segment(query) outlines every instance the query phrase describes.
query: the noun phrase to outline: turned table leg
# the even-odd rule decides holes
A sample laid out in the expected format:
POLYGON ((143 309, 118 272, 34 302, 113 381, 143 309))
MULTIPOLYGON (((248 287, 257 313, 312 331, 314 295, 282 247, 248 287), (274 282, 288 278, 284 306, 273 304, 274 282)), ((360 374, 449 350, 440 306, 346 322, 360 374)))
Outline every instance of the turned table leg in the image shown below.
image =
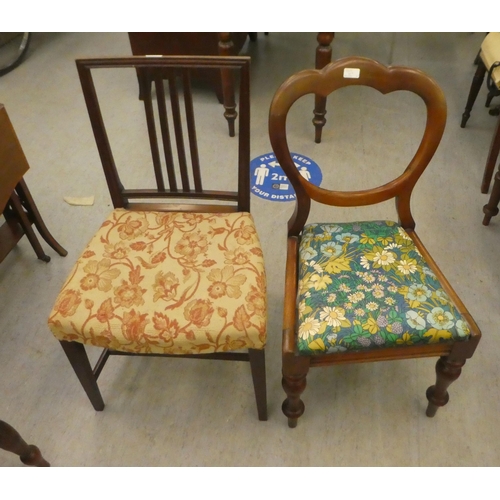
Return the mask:
MULTIPOLYGON (((316 69, 321 69, 329 63, 331 62, 332 51, 331 44, 334 38, 334 33, 320 32, 317 36, 318 46, 316 50, 316 60, 315 65, 316 69)), ((313 123, 315 127, 315 142, 320 143, 321 141, 322 129, 326 122, 326 98, 315 94, 315 103, 313 123)))
MULTIPOLYGON (((234 89, 233 75, 231 69, 221 69, 222 94, 223 100, 223 105, 225 109, 224 116, 228 123, 229 133, 230 137, 235 137, 235 121, 237 117, 234 89)), ((233 55, 234 49, 234 45, 229 32, 218 33, 218 39, 219 55, 224 56, 228 56, 233 55)))
POLYGON ((489 189, 494 170, 496 163, 500 150, 500 116, 497 121, 496 127, 491 143, 490 148, 483 175, 483 178, 481 186, 481 193, 487 193, 489 189))
POLYGON ((480 58, 479 59, 477 69, 473 78, 468 98, 464 112, 462 115, 461 128, 464 128, 470 116, 471 111, 480 89, 485 77, 486 72, 486 68, 484 64, 480 58))
POLYGON ((14 428, 5 422, 0 420, 0 448, 18 455, 23 463, 27 465, 38 466, 51 466, 43 457, 39 449, 33 445, 28 445, 14 428))

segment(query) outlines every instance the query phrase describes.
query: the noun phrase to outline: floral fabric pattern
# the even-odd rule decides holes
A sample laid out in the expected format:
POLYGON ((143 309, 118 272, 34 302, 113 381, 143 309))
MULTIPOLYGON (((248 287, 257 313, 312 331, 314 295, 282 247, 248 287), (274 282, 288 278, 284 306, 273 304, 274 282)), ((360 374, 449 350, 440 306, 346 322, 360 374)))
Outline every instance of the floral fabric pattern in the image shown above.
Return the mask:
POLYGON ((298 350, 300 354, 313 355, 338 352, 435 343, 456 340, 467 340, 470 334, 469 326, 454 305, 404 229, 393 221, 375 221, 334 224, 311 224, 304 227, 299 249, 298 316, 298 350))
POLYGON ((59 340, 73 341, 122 351, 138 353, 197 354, 232 351, 247 348, 263 349, 266 342, 266 284, 262 250, 252 217, 249 213, 212 214, 198 213, 137 212, 118 209, 112 212, 77 261, 57 299, 48 321, 50 329, 59 340))

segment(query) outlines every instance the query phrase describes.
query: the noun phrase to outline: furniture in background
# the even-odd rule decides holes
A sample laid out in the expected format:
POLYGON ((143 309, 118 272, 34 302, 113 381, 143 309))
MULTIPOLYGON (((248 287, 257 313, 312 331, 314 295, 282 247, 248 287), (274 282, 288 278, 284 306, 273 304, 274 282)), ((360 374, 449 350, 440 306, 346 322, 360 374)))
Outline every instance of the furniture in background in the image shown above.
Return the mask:
MULTIPOLYGON (((482 43, 479 54, 476 58, 477 68, 472 81, 467 101, 461 122, 461 127, 465 128, 475 101, 484 81, 486 74, 488 74, 487 82, 488 94, 486 101, 485 106, 489 107, 493 97, 500 95, 500 67, 496 66, 500 63, 500 32, 492 32, 487 34, 482 43)), ((489 189, 493 173, 500 149, 500 117, 499 119, 493 136, 484 171, 481 186, 481 193, 487 193, 489 189)), ((497 110, 490 110, 490 114, 494 115, 498 114, 497 110)))
POLYGON ((43 466, 51 466, 43 457, 38 447, 34 445, 28 445, 17 431, 11 426, 5 422, 0 420, 0 448, 18 455, 21 461, 26 465, 42 467, 43 466))
MULTIPOLYGON (((257 33, 227 32, 222 33, 206 32, 151 32, 147 33, 129 32, 129 39, 133 55, 218 55, 222 56, 237 55, 243 47, 247 37, 252 41, 257 41, 257 33)), ((234 123, 237 116, 234 92, 234 82, 230 71, 223 69, 220 73, 210 77, 210 83, 214 86, 219 102, 223 104, 225 109, 224 115, 228 122, 230 136, 234 137, 234 123)), ((331 44, 334 37, 334 32, 320 32, 317 36, 318 46, 316 50, 315 68, 320 69, 330 62, 332 53, 331 44)), ((316 95, 315 102, 313 123, 315 127, 315 142, 320 143, 322 130, 326 122, 326 99, 316 95)), ((141 99, 143 94, 139 83, 139 94, 141 99)))
MULTIPOLYGON (((250 363, 259 420, 267 420, 265 357, 267 304, 265 274, 262 250, 250 210, 250 136, 249 57, 189 56, 163 56, 76 60, 77 67, 85 100, 114 208, 75 264, 56 301, 48 322, 51 330, 59 341, 95 409, 103 411, 104 403, 96 382, 110 354, 141 355, 246 361, 250 363), (93 71, 112 71, 124 67, 135 69, 141 80, 152 167, 156 184, 155 189, 126 189, 116 166, 93 77, 93 71), (228 182, 234 171, 235 191, 210 190, 203 188, 202 171, 207 162, 199 155, 197 143, 203 135, 196 123, 193 101, 198 96, 191 91, 191 73, 203 71, 219 72, 222 68, 238 75, 239 114, 237 143, 230 140, 236 162, 224 165, 223 155, 218 160, 223 177, 217 180, 218 186, 228 182), (85 344, 105 348, 94 369, 91 365, 85 351, 85 344), (181 100, 185 106, 185 118, 182 113, 181 100), (172 125, 174 138, 169 135, 172 125)), ((208 139, 218 145, 212 121, 205 118, 214 108, 210 105, 196 116, 204 116, 208 139)), ((142 112, 135 113, 131 104, 129 114, 132 125, 140 123, 142 112)), ((135 131, 130 140, 138 150, 140 139, 135 131)), ((140 180, 147 183, 147 173, 141 169, 140 180)), ((136 169, 150 166, 133 164, 136 169)), ((125 129, 121 122, 120 133, 125 129)))
MULTIPOLYGON (((225 56, 238 55, 245 43, 249 34, 252 41, 256 40, 256 33, 230 32, 219 33, 213 32, 128 32, 132 52, 134 56, 154 55, 200 55, 225 56)), ((230 137, 235 137, 235 121, 237 117, 233 77, 231 71, 224 68, 219 73, 193 72, 194 77, 210 84, 214 89, 218 99, 225 109, 224 115, 228 123, 230 137)), ((139 98, 143 99, 144 92, 139 81, 139 98)))
POLYGON ((291 428, 305 411, 301 395, 306 386, 306 378, 310 368, 336 364, 439 356, 436 368, 437 382, 427 390, 427 416, 431 417, 449 401, 447 387, 458 378, 467 359, 472 357, 482 334, 467 310, 417 236, 410 206, 412 190, 438 147, 446 123, 446 105, 443 93, 433 80, 418 70, 400 67, 386 67, 370 59, 354 57, 337 60, 321 70, 308 70, 297 73, 284 82, 276 92, 270 107, 269 124, 270 139, 276 157, 292 184, 297 197, 295 211, 288 223, 288 246, 286 266, 282 352, 283 386, 287 396, 282 407, 291 428), (348 86, 369 86, 384 94, 401 90, 413 92, 424 100, 427 110, 427 123, 419 148, 407 167, 399 177, 379 187, 360 191, 333 191, 313 185, 301 176, 292 160, 287 142, 286 121, 289 110, 298 99, 311 92, 325 98, 334 91, 348 86), (376 204, 395 198, 399 221, 363 221, 351 223, 330 222, 307 224, 312 201, 331 206, 350 207, 376 204))
POLYGON ((0 227, 0 261, 1 263, 23 236, 27 236, 38 258, 46 262, 50 262, 50 257, 44 253, 32 227, 33 224, 45 241, 61 256, 67 255, 67 251, 55 240, 48 230, 40 214, 23 177, 29 168, 28 163, 13 127, 11 123, 4 105, 0 104, 0 212, 4 217, 4 222, 0 227))

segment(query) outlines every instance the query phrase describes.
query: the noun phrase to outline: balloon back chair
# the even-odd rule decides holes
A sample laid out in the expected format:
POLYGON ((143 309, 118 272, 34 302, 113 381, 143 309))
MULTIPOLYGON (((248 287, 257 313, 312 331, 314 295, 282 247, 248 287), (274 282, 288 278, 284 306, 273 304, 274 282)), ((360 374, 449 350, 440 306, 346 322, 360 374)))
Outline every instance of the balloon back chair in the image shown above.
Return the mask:
POLYGON ((427 416, 431 417, 448 402, 448 386, 459 377, 464 362, 473 355, 481 334, 467 310, 417 236, 410 206, 411 192, 438 147, 446 123, 446 103, 442 91, 432 79, 418 70, 401 67, 386 67, 370 59, 354 57, 337 60, 320 70, 304 70, 288 78, 276 92, 270 108, 269 130, 272 146, 278 161, 293 185, 297 197, 295 211, 288 223, 288 230, 282 351, 282 384, 287 397, 281 406, 291 428, 295 427, 304 410, 303 393, 309 368, 334 364, 390 360, 437 356, 437 382, 427 390, 427 416), (286 129, 287 113, 297 100, 308 93, 326 97, 334 91, 347 86, 369 86, 384 94, 400 90, 412 91, 424 100, 427 111, 427 120, 421 144, 406 169, 394 180, 373 189, 357 191, 334 191, 315 186, 302 177, 290 156, 286 129), (380 220, 345 223, 335 222, 307 224, 312 201, 329 206, 346 207, 373 205, 395 198, 399 222, 380 220))
POLYGON ((62 288, 48 320, 50 329, 59 341, 95 409, 100 411, 105 407, 96 381, 109 355, 141 355, 244 361, 250 362, 259 420, 267 420, 265 357, 267 301, 263 254, 250 209, 249 170, 250 121, 249 98, 249 57, 148 56, 140 57, 77 60, 76 65, 102 165, 114 208, 83 251, 62 288), (217 121, 210 118, 217 111, 203 91, 191 85, 191 72, 231 72, 238 81, 239 109, 238 138, 229 138, 217 121), (101 357, 92 368, 84 345, 104 347, 101 357), (144 102, 136 101, 134 85, 138 74, 144 93, 144 102), (118 146, 122 169, 119 176, 118 155, 112 151, 112 138, 118 146), (125 114, 116 113, 116 101, 125 107, 125 114), (128 174, 130 188, 123 187, 128 174), (129 87, 122 85, 128 75, 129 87))

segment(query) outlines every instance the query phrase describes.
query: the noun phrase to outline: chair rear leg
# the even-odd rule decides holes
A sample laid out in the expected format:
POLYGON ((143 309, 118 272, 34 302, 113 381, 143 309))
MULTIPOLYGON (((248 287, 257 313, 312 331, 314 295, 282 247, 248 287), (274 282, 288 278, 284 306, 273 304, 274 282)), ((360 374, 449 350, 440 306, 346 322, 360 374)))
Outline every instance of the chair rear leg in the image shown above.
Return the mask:
POLYGON ((264 349, 249 349, 249 357, 253 382, 259 421, 267 421, 267 399, 266 378, 265 357, 265 353, 264 349))
POLYGON ((93 372, 92 367, 88 358, 84 345, 77 342, 59 341, 62 347, 79 380, 88 396, 93 406, 96 411, 102 411, 104 408, 104 403, 97 384, 96 378, 93 372))
POLYGON ((427 407, 426 414, 429 417, 433 417, 436 413, 438 408, 447 404, 449 400, 449 396, 447 389, 451 384, 453 382, 458 379, 461 373, 461 370, 465 363, 465 359, 456 359, 452 360, 447 356, 443 356, 436 362, 436 385, 432 386, 427 389, 426 395, 429 402, 427 407))
POLYGON ((287 396, 282 405, 282 411, 288 419, 288 426, 295 429, 299 417, 304 413, 305 405, 301 399, 301 395, 306 387, 306 379, 309 369, 310 361, 308 357, 300 357, 285 354, 283 357, 282 380, 282 386, 287 396))
POLYGON ((477 69, 473 78, 468 98, 464 112, 462 116, 461 124, 461 128, 464 128, 470 116, 470 113, 474 104, 484 79, 486 72, 486 68, 481 58, 478 63, 477 69))

